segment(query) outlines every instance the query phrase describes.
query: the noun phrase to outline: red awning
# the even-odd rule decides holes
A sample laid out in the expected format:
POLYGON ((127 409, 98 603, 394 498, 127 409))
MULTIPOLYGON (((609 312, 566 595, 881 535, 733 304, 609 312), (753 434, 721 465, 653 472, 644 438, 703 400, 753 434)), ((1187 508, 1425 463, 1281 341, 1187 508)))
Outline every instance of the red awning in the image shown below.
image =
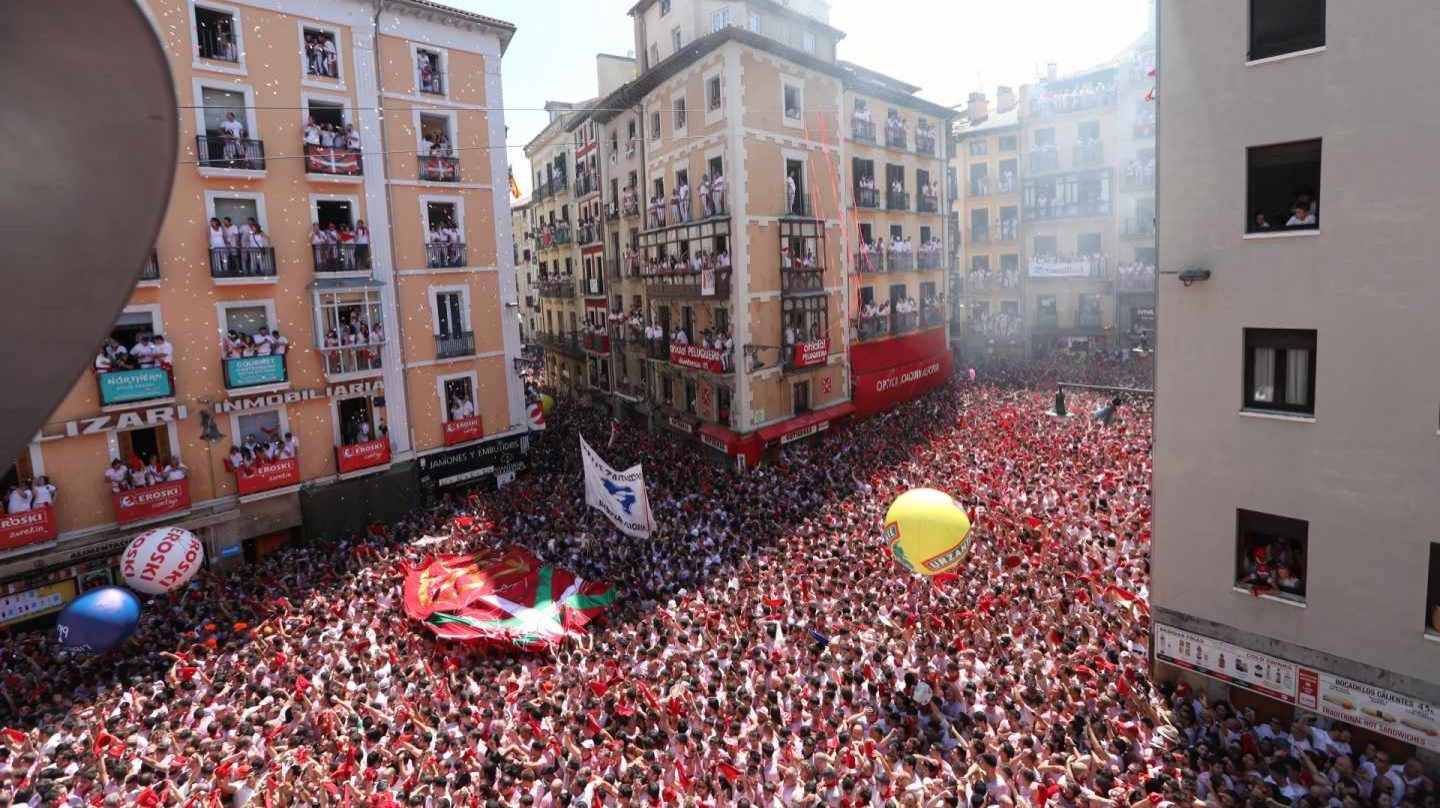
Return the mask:
POLYGON ((714 448, 732 454, 740 441, 740 436, 734 432, 717 424, 708 422, 701 425, 699 431, 702 441, 714 448))
POLYGON ((849 401, 841 404, 815 411, 760 429, 758 433, 762 441, 766 443, 778 440, 784 442, 786 438, 798 439, 823 430, 822 425, 852 414, 856 411, 856 407, 849 401))

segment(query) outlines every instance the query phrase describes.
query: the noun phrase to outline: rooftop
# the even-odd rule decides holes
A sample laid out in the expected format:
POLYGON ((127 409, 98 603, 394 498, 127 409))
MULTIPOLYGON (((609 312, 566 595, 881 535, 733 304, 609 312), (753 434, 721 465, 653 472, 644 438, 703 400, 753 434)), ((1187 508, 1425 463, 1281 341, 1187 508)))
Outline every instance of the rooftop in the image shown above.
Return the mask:
POLYGON ((517 29, 515 25, 499 19, 460 9, 431 0, 391 0, 391 7, 396 6, 412 10, 433 12, 494 29, 499 37, 502 55, 506 51, 511 40, 517 29))

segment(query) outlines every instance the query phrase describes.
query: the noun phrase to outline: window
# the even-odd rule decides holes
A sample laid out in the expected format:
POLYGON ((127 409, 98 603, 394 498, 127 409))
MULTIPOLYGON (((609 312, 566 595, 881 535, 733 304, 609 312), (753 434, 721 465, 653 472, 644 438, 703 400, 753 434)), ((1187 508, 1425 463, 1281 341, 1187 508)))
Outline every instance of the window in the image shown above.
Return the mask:
POLYGON ((435 327, 437 336, 446 337, 456 337, 465 333, 466 310, 463 291, 442 291, 436 293, 434 302, 436 313, 435 327))
POLYGON ((383 397, 359 396, 336 400, 336 411, 342 445, 350 445, 377 440, 388 435, 385 421, 383 397))
POLYGON ((1101 328, 1101 309, 1102 305, 1100 295, 1096 294, 1081 294, 1078 300, 1078 319, 1077 326, 1083 328, 1101 328))
POLYGON ((1247 151, 1247 194, 1248 206, 1246 228, 1250 234, 1285 230, 1316 229, 1319 225, 1319 207, 1318 190, 1321 173, 1321 139, 1252 147, 1247 151))
POLYGON ((1325 0, 1250 0, 1249 60, 1256 60, 1325 46, 1325 0))
POLYGON ((1084 255, 1096 255, 1102 253, 1102 235, 1098 233, 1077 234, 1076 245, 1077 243, 1077 254, 1084 255))
POLYGON ((326 375, 332 376, 382 369, 382 346, 386 341, 379 290, 365 289, 324 292, 316 292, 317 324, 326 375))
POLYGON ((660 5, 660 16, 663 17, 669 14, 671 10, 672 0, 661 0, 660 5))
POLYGON ((196 53, 200 58, 221 61, 238 63, 240 59, 240 48, 238 36, 238 27, 235 15, 229 12, 196 5, 195 12, 196 53))
POLYGON ((1245 357, 1244 408, 1314 414, 1314 397, 1317 332, 1313 330, 1244 329, 1245 357))
POLYGON ((1424 628, 1427 635, 1440 637, 1440 543, 1430 543, 1429 548, 1429 565, 1427 595, 1425 603, 1424 628))
POLYGON ((672 30, 671 34, 672 50, 677 53, 681 50, 683 41, 681 29, 678 27, 672 30))
POLYGON ((1010 151, 1015 151, 1018 147, 1018 141, 1017 136, 1009 135, 999 137, 999 150, 1003 152, 1010 151))
POLYGON ((795 383, 792 387, 792 403, 793 414, 798 415, 811 411, 810 385, 808 381, 801 381, 795 383))
POLYGON ((651 113, 650 127, 652 140, 659 140, 661 133, 661 116, 659 110, 651 113))
POLYGON ((443 57, 440 52, 421 48, 416 48, 415 53, 417 76, 417 88, 423 93, 443 95, 445 91, 444 86, 444 70, 443 57))
POLYGON ((1058 242, 1055 236, 1036 235, 1034 239, 1033 255, 1038 256, 1054 256, 1058 254, 1058 242))
POLYGON ((687 118, 686 103, 684 98, 678 98, 673 101, 674 117, 674 128, 677 130, 685 130, 687 123, 687 118))
POLYGON ((706 84, 707 111, 717 111, 721 108, 722 102, 722 90, 721 77, 717 75, 707 79, 706 84))
POLYGON ((332 31, 308 27, 303 27, 302 31, 306 69, 307 75, 321 78, 340 79, 340 52, 336 34, 332 31))
POLYGON ((1081 141, 1094 141, 1100 138, 1100 121, 1086 121, 1077 124, 1077 138, 1081 141))
POLYGON ((283 440, 288 433, 284 432, 281 420, 280 410, 264 411, 237 415, 236 420, 238 425, 234 443, 247 448, 283 440))
POLYGON ((810 33, 804 33, 802 36, 802 50, 807 53, 814 53, 816 49, 816 39, 814 34, 810 33))
POLYGON ((762 28, 761 23, 761 19, 759 15, 751 12, 748 16, 748 28, 751 32, 759 34, 762 28))
POLYGON ((711 14, 711 32, 717 32, 731 25, 731 10, 727 7, 711 14))
POLYGON ((802 92, 800 86, 795 84, 785 83, 782 90, 784 115, 787 123, 797 123, 801 120, 802 98, 802 92))
POLYGON ((1267 594, 1301 602, 1305 601, 1308 542, 1308 521, 1239 509, 1237 519, 1236 586, 1248 589, 1256 595, 1267 594))
POLYGON ((988 141, 981 139, 970 141, 969 148, 969 154, 973 156, 978 156, 987 154, 988 148, 988 141))

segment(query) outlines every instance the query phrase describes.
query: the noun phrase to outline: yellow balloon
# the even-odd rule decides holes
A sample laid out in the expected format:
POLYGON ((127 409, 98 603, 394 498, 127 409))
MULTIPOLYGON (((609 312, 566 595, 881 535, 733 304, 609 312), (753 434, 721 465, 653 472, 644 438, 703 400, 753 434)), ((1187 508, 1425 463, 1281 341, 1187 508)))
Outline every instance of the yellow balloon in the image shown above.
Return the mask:
POLYGON ((888 509, 885 520, 884 535, 896 560, 912 571, 927 577, 951 571, 961 564, 967 555, 971 544, 971 525, 965 510, 945 492, 923 488, 908 491, 897 498, 888 509))
POLYGON ((553 397, 548 394, 541 393, 539 399, 542 409, 543 414, 548 417, 553 411, 555 404, 553 397))

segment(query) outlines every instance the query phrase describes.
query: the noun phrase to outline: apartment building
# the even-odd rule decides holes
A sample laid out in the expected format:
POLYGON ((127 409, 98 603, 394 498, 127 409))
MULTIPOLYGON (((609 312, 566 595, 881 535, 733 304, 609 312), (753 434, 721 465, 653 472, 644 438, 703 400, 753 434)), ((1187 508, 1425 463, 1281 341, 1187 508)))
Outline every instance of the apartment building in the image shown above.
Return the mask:
POLYGON ((576 289, 576 274, 580 261, 576 246, 578 207, 571 181, 577 159, 564 126, 577 105, 551 101, 545 105, 551 121, 524 149, 535 176, 530 205, 534 253, 537 257, 539 298, 541 303, 541 341, 545 349, 546 380, 552 387, 569 395, 586 389, 585 356, 580 346, 581 303, 576 289))
POLYGON ((1186 678, 1197 688, 1283 720, 1297 713, 1353 728, 1350 744, 1358 751, 1373 743, 1399 761, 1417 749, 1432 765, 1440 752, 1440 518, 1440 443, 1433 358, 1440 347, 1433 241, 1423 226, 1440 180, 1428 131, 1437 113, 1427 82, 1412 64, 1440 31, 1440 7, 1413 0, 1375 7, 1322 0, 1223 0, 1211 3, 1164 2, 1160 16, 1159 285, 1152 571, 1153 641, 1157 679, 1186 678))
POLYGON ((202 0, 146 0, 167 45, 182 113, 182 161, 154 254, 107 344, 5 476, 6 487, 44 476, 59 489, 54 506, 11 514, 0 520, 0 577, 10 594, 54 605, 113 578, 117 554, 141 527, 159 522, 190 528, 204 539, 209 562, 223 566, 258 557, 300 529, 330 533, 362 529, 372 518, 395 515, 458 479, 478 480, 524 460, 524 400, 512 367, 521 347, 513 313, 515 288, 505 192, 504 135, 501 57, 515 29, 507 23, 417 0, 391 0, 381 14, 361 0, 318 0, 300 9, 271 0, 227 4, 202 0))
POLYGON ((537 279, 538 260, 531 220, 531 199, 527 196, 513 201, 511 205, 511 221, 512 247, 516 270, 516 282, 520 339, 524 350, 528 352, 533 344, 538 346, 542 313, 537 279))
POLYGON ((985 93, 970 93, 963 117, 954 124, 954 145, 948 175, 954 212, 952 244, 963 245, 963 260, 956 262, 953 299, 962 304, 951 312, 961 329, 955 330, 965 356, 996 358, 1020 358, 1027 352, 1023 318, 1025 269, 1021 265, 1022 250, 1020 221, 1021 133, 1018 99, 1012 87, 998 87, 994 111, 985 93))
MULTIPOLYGON (((575 257, 581 280, 559 291, 546 328, 567 328, 572 309, 583 334, 547 331, 547 366, 556 369, 555 387, 575 392, 574 374, 582 372, 591 396, 609 392, 615 411, 709 448, 716 458, 753 466, 766 451, 818 433, 852 414, 877 411, 943 382, 951 371, 944 331, 944 137, 951 111, 915 97, 916 87, 833 57, 841 32, 828 25, 826 3, 658 1, 634 6, 637 62, 606 65, 601 56, 601 98, 565 109, 577 164, 597 166, 603 204, 583 215, 602 218, 598 250, 575 257), (857 171, 886 191, 859 205, 857 171), (604 77, 622 78, 627 68, 635 73, 611 89, 604 77)), ((547 172, 555 159, 560 116, 529 147, 533 165, 547 172)))

